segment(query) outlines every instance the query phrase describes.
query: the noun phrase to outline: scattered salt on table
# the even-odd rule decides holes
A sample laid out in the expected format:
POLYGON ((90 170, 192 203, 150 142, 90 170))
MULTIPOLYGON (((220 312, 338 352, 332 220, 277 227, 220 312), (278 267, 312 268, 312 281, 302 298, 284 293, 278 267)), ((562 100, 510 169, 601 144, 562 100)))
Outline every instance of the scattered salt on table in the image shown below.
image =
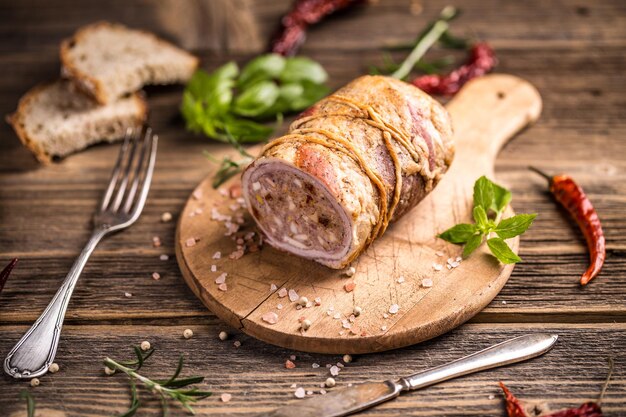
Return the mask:
POLYGON ((278 296, 281 298, 285 298, 283 297, 287 296, 288 292, 285 288, 281 288, 278 292, 278 296))
POLYGON ((221 291, 227 291, 228 288, 226 283, 223 283, 218 285, 218 289, 221 291))
POLYGON ((278 320, 278 315, 274 312, 271 311, 266 313, 262 316, 262 320, 270 324, 276 324, 278 320))
POLYGON ((291 302, 295 302, 295 301, 299 300, 299 297, 296 291, 292 289, 291 289, 288 291, 288 295, 291 302))
POLYGON ((295 397, 301 399, 305 397, 305 390, 301 387, 300 387, 296 389, 294 393, 295 397))
POLYGON ((422 287, 427 288, 429 288, 433 286, 433 282, 432 279, 426 278, 427 279, 423 279, 421 283, 422 287))
POLYGON ((395 314, 398 313, 399 309, 399 305, 397 304, 392 304, 389 309, 389 313, 391 314, 395 314))
POLYGON ((188 238, 185 242, 185 246, 187 247, 191 247, 196 245, 196 239, 192 237, 193 238, 188 238))

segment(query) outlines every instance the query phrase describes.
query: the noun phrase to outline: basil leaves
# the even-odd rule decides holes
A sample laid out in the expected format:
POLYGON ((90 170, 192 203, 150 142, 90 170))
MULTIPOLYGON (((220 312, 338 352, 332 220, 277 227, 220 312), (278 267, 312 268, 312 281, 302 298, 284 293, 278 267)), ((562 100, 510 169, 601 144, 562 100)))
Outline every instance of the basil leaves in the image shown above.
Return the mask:
POLYGON ((505 240, 523 234, 531 225, 537 214, 519 214, 509 218, 501 219, 504 211, 512 199, 512 195, 510 191, 482 176, 474 184, 473 198, 474 202, 473 212, 474 224, 458 224, 438 235, 438 237, 455 244, 464 245, 463 257, 467 257, 485 241, 492 254, 502 263, 509 264, 520 262, 521 258, 510 249, 505 240))
POLYGON ((197 71, 187 85, 183 95, 181 111, 189 130, 225 142, 247 143, 265 141, 271 134, 274 128, 261 123, 273 120, 282 120, 283 114, 302 111, 328 94, 329 90, 324 84, 328 77, 326 72, 320 64, 306 57, 294 57, 286 58, 276 54, 265 54, 252 60, 240 70, 236 63, 230 62, 209 73, 202 70, 197 71))

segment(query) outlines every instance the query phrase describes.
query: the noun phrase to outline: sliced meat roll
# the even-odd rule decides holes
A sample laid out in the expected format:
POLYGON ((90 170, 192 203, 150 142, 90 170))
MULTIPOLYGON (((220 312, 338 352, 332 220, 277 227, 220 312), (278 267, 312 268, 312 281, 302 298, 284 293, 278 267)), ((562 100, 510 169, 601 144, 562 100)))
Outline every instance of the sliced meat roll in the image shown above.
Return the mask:
POLYGON ((290 126, 288 133, 267 144, 261 154, 242 174, 243 193, 251 214, 271 245, 277 248, 337 269, 345 267, 368 247, 374 239, 383 234, 390 222, 398 219, 427 195, 438 182, 452 161, 454 150, 451 140, 452 130, 449 116, 444 107, 425 93, 410 84, 384 76, 362 76, 307 110, 290 126))

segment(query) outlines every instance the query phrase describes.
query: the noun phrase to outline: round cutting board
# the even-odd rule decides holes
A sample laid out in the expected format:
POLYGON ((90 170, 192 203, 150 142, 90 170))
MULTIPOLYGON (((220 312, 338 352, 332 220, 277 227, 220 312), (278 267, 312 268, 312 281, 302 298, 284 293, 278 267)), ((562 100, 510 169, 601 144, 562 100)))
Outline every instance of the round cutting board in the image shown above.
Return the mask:
MULTIPOLYGON (((482 247, 456 267, 448 268, 448 260, 455 262, 462 248, 436 238, 437 234, 459 222, 471 222, 473 184, 482 174, 494 179, 494 162, 500 148, 518 131, 539 117, 542 101, 535 88, 526 81, 510 75, 496 74, 471 81, 446 105, 453 119, 456 154, 450 170, 431 194, 395 224, 354 262, 355 274, 350 277, 339 271, 278 251, 267 245, 236 259, 236 239, 256 229, 246 211, 226 191, 240 180, 235 179, 216 190, 211 187, 212 173, 193 191, 180 216, 176 237, 176 254, 184 279, 206 306, 224 321, 250 335, 266 342, 298 350, 334 354, 375 352, 406 346, 435 337, 456 327, 474 316, 496 296, 511 274, 513 266, 500 264, 482 247), (243 216, 245 223, 235 235, 228 235, 223 215, 243 216), (283 287, 309 299, 313 305, 301 308, 287 296, 281 297, 283 287), (300 321, 304 317, 312 323, 307 331, 300 330, 300 321), (271 324, 262 318, 271 312, 276 313, 277 322, 271 324), (355 305, 363 310, 358 317, 352 316, 355 305), (356 284, 352 292, 345 291, 348 283, 356 284), (223 286, 218 277, 227 273, 223 286), (434 267, 435 263, 443 266, 439 272, 434 267)), ((517 238, 508 242, 516 253, 520 244, 517 238)), ((514 214, 510 208, 506 216, 514 214)))

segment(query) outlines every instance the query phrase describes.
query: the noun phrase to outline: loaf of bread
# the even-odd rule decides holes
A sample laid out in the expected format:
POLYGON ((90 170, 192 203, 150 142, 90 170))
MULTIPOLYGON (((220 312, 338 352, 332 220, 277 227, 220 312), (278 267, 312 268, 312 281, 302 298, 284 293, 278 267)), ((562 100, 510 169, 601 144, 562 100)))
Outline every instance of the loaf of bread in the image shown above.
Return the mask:
POLYGON ((418 88, 398 80, 381 76, 362 76, 306 110, 291 126, 287 134, 267 144, 260 157, 247 167, 242 176, 242 189, 249 211, 271 245, 277 248, 337 269, 345 267, 360 254, 378 237, 382 235, 390 222, 398 219, 425 197, 436 185, 451 163, 454 154, 451 121, 444 107, 418 88))
POLYGON ((34 87, 22 97, 15 112, 8 116, 8 120, 25 146, 30 149, 40 162, 47 163, 54 157, 62 157, 102 141, 110 142, 123 137, 128 128, 138 128, 144 123, 147 113, 146 104, 141 94, 135 93, 106 105, 99 105, 79 91, 71 81, 65 80, 58 81, 34 87))
POLYGON ((122 25, 105 22, 99 22, 81 28, 70 38, 61 43, 60 56, 62 67, 62 76, 72 79, 83 90, 101 104, 110 103, 125 95, 140 90, 143 85, 184 83, 189 80, 199 65, 198 58, 148 32, 130 29, 122 25))

